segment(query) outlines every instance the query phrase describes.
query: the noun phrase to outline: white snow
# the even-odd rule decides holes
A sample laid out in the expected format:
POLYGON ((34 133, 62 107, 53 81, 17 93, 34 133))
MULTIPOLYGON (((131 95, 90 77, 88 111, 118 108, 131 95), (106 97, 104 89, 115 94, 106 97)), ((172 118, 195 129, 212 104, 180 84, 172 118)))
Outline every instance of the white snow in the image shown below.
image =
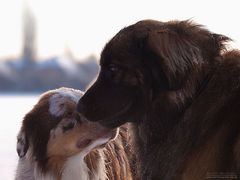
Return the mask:
POLYGON ((30 96, 10 95, 0 95, 0 124, 1 122, 0 129, 0 179, 5 180, 12 180, 14 179, 17 162, 18 158, 16 150, 16 138, 21 125, 21 123, 25 114, 29 111, 30 111, 34 104, 36 104, 38 100, 38 96, 33 96, 35 95, 30 96))

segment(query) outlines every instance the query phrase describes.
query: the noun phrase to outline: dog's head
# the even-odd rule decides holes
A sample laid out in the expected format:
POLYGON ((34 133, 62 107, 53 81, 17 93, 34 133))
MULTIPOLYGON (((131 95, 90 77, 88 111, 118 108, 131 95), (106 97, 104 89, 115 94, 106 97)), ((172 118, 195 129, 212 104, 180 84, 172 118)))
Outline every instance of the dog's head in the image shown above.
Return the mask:
POLYGON ((134 122, 139 121, 147 114, 152 105, 155 98, 162 94, 169 92, 175 92, 180 90, 195 83, 194 81, 201 81, 198 78, 204 70, 211 66, 220 55, 220 51, 224 48, 224 42, 230 39, 222 35, 212 34, 201 26, 188 21, 173 21, 165 23, 151 20, 144 20, 123 29, 114 37, 108 42, 102 52, 100 62, 101 70, 97 80, 88 90, 78 104, 78 111, 91 121, 98 121, 102 124, 111 127, 116 127, 128 121, 134 122))
POLYGON ((25 117, 23 121, 22 127, 18 136, 17 151, 20 158, 22 158, 26 156, 32 160, 37 162, 40 168, 48 167, 49 161, 53 161, 57 159, 61 162, 78 153, 82 153, 83 157, 95 148, 103 145, 112 139, 117 135, 117 130, 111 130, 98 125, 99 124, 88 122, 79 116, 76 110, 77 103, 82 95, 81 91, 65 88, 62 88, 44 93, 39 101, 29 113, 25 117))

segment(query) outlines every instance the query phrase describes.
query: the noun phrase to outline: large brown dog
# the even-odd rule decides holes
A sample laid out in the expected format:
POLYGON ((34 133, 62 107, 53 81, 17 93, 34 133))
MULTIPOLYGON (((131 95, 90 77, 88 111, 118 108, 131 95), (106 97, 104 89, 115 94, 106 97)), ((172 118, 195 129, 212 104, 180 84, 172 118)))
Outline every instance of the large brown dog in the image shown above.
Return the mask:
POLYGON ((186 179, 193 180, 209 178, 240 178, 240 58, 240 53, 236 51, 227 51, 224 44, 230 39, 224 36, 212 33, 200 25, 187 21, 171 21, 166 23, 150 20, 145 20, 123 29, 107 43, 102 52, 100 61, 101 69, 99 77, 78 103, 78 111, 91 121, 99 121, 103 126, 112 127, 120 126, 126 122, 133 122, 139 161, 139 171, 142 179, 186 179))

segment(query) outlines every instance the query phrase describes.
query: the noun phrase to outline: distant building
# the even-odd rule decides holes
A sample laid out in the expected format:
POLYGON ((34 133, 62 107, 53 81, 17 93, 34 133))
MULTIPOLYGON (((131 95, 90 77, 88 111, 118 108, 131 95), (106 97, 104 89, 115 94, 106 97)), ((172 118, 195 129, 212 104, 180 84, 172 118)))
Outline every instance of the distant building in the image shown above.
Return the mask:
POLYGON ((83 60, 77 60, 72 53, 70 48, 66 47, 64 54, 39 61, 37 58, 36 37, 36 21, 34 15, 31 10, 26 1, 23 11, 23 44, 22 55, 16 59, 0 61, 0 93, 24 92, 27 93, 32 92, 37 93, 41 93, 50 89, 58 88, 63 86, 78 89, 85 90, 91 81, 94 80, 97 75, 99 70, 98 62, 95 56, 90 56, 83 60))
POLYGON ((23 13, 23 43, 22 58, 25 62, 24 64, 30 65, 35 62, 36 56, 36 21, 35 17, 33 13, 29 7, 27 3, 24 4, 23 13))

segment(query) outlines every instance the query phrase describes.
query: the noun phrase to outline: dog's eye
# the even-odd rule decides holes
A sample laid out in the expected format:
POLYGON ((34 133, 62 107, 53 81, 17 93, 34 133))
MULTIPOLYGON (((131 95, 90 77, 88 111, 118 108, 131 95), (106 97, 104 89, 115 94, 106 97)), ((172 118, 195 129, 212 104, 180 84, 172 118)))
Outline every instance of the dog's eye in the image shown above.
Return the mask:
POLYGON ((109 70, 109 71, 113 72, 117 72, 119 69, 116 65, 112 64, 110 64, 108 68, 109 70))

